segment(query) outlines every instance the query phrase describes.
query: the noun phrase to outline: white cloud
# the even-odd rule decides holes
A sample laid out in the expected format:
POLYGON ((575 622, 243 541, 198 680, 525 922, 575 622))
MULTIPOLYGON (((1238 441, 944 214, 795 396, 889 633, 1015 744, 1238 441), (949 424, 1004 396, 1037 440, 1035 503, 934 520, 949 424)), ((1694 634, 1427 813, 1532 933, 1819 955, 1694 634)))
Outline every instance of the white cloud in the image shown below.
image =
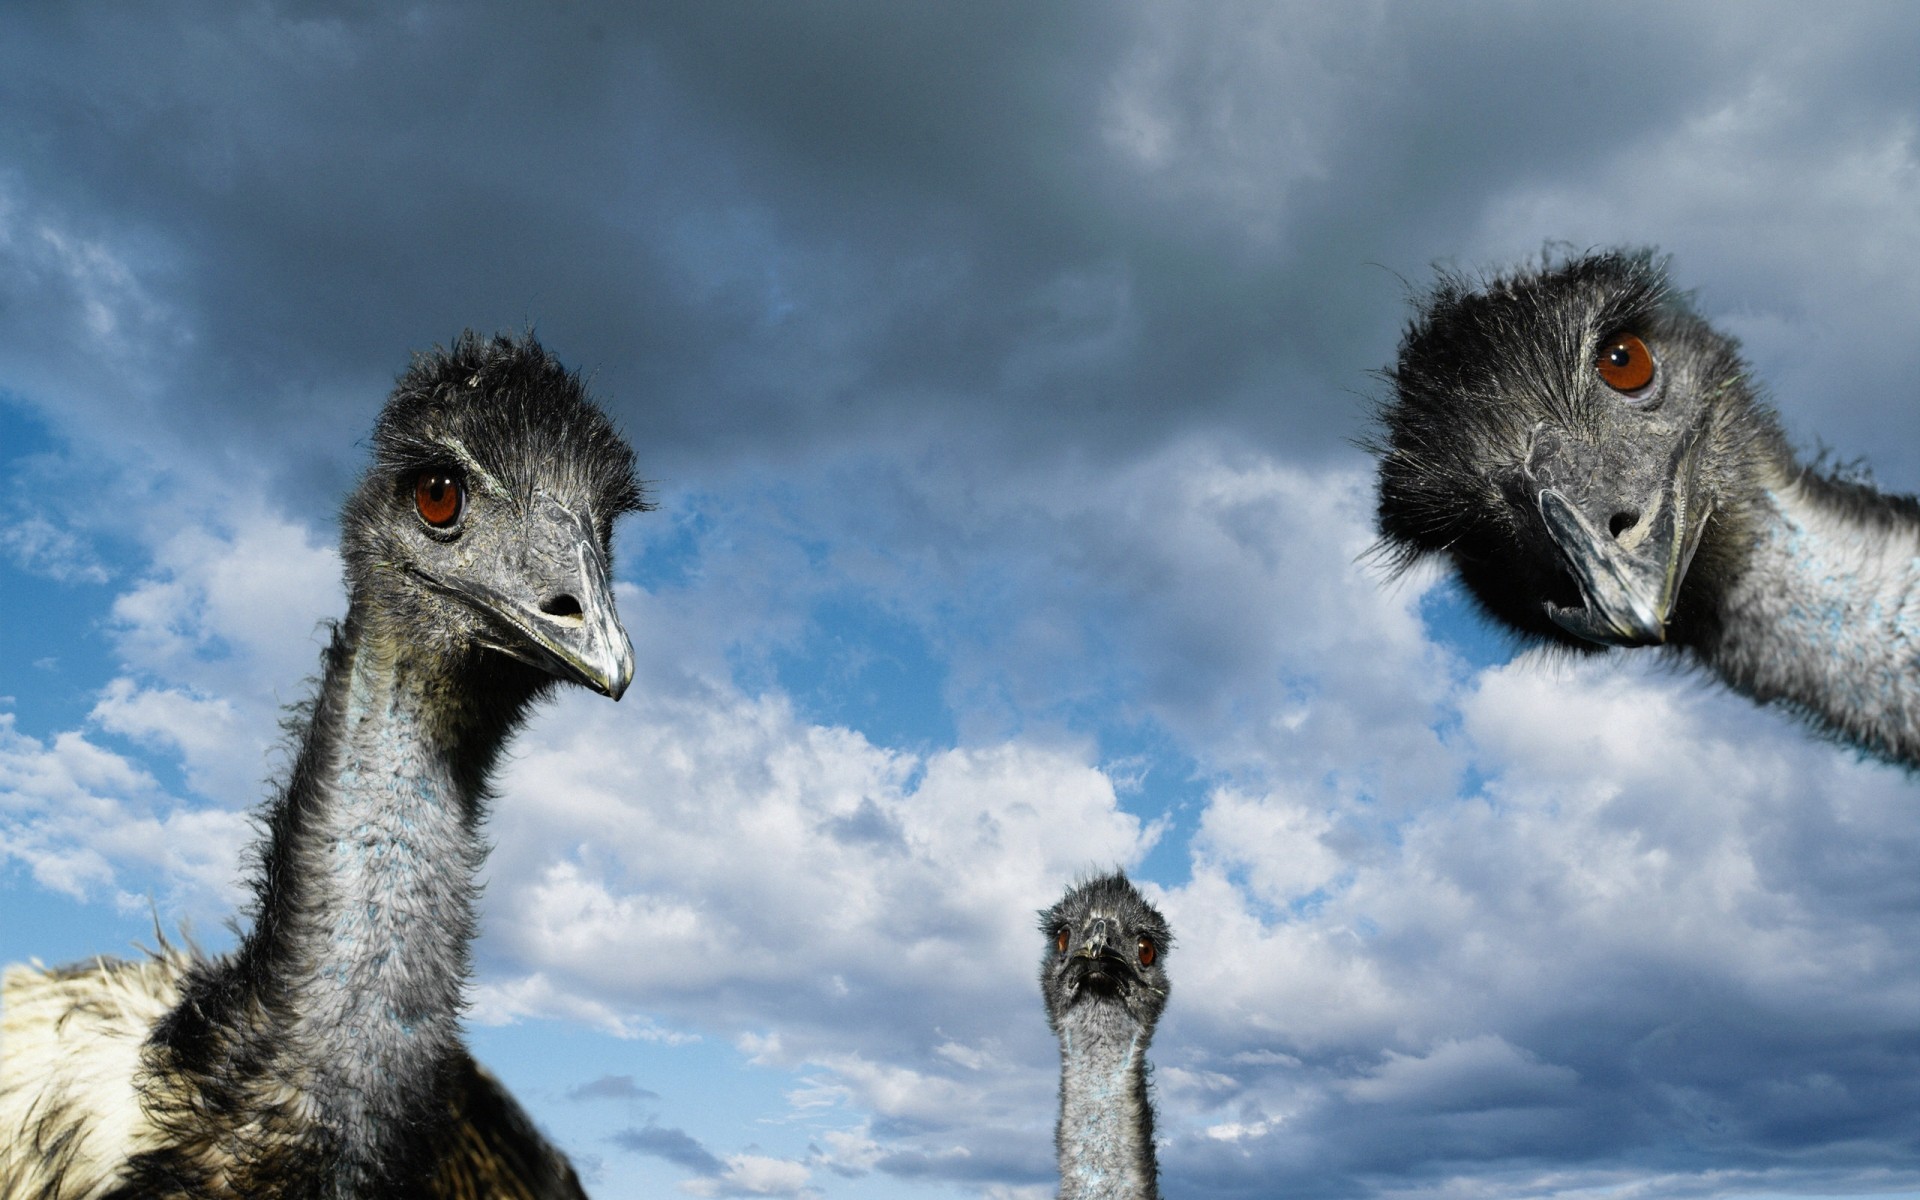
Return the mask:
MULTIPOLYGON (((1013 713, 1049 710, 1049 695, 1127 693, 1213 778, 1179 825, 1136 813, 1138 761, 1119 788, 1071 717, 947 747, 893 748, 804 716, 778 687, 750 693, 733 683, 729 648, 752 644, 757 613, 828 591, 823 577, 857 575, 880 601, 910 615, 950 583, 937 558, 793 555, 784 528, 745 509, 710 527, 689 585, 620 591, 643 671, 622 704, 571 692, 536 714, 499 781, 475 1017, 492 1022, 547 1015, 635 1039, 730 1039, 761 1069, 793 1073, 787 1107, 827 1148, 811 1161, 745 1152, 687 1185, 703 1195, 793 1194, 820 1187, 817 1171, 1005 1183, 1046 1173, 1056 1065, 1031 976, 1039 948, 1032 917, 1080 870, 1141 861, 1162 837, 1185 836, 1191 875, 1148 890, 1174 923, 1174 1004, 1155 1047, 1168 1163, 1196 1178, 1233 1179, 1211 1146, 1276 1179, 1376 1160, 1387 1144, 1344 1129, 1361 1108, 1443 1156, 1465 1154, 1445 1115, 1522 1110, 1547 1123, 1614 1102, 1656 1111, 1678 1078, 1657 1061, 1610 1083, 1574 1030, 1600 1005, 1608 1039, 1654 1037, 1690 990, 1736 997, 1751 1024, 1782 1036, 1817 1016, 1876 1037, 1912 1011, 1920 970, 1897 905, 1915 832, 1901 779, 1809 741, 1779 718, 1627 655, 1572 662, 1530 657, 1474 675, 1424 636, 1421 582, 1387 591, 1355 559, 1366 544, 1363 480, 1344 470, 1310 472, 1192 442, 1108 472, 1017 482, 967 520, 1023 527, 993 594, 954 623, 949 662, 1000 685, 1013 713)), ((116 607, 120 643, 138 670, 100 691, 91 726, 184 765, 195 793, 230 792, 256 771, 272 708, 255 682, 306 656, 335 565, 308 530, 276 517, 227 533, 170 536, 116 607), (296 580, 311 609, 270 611, 272 580, 296 580)), ((109 896, 143 873, 224 897, 247 829, 233 808, 171 798, 140 762, 77 730, 39 742, 8 721, 0 748, 0 847, 56 891, 109 896)), ((772 641, 803 636, 791 613, 772 641)))
MULTIPOLYGON (((282 702, 299 697, 317 659, 319 613, 340 611, 337 559, 305 526, 265 512, 244 520, 231 533, 197 524, 190 504, 113 605, 111 634, 129 672, 109 680, 99 690, 85 729, 63 731, 43 740, 21 734, 9 713, 0 743, 0 850, 28 865, 41 885, 77 898, 114 894, 123 905, 145 907, 144 893, 157 888, 197 918, 223 918, 238 900, 242 852, 254 835, 246 813, 258 802, 276 762, 282 702), (190 795, 176 796, 156 779, 146 759, 179 766, 190 795), (102 735, 127 739, 146 755, 121 753, 102 742, 102 735)), ((163 516, 147 514, 158 528, 170 525, 163 516)))
MULTIPOLYGON (((1150 890, 1175 926, 1174 1003, 1156 1050, 1170 1160, 1204 1172, 1200 1143, 1233 1144, 1278 1172, 1326 1160, 1304 1146, 1351 1105, 1384 1106, 1447 1146, 1441 1114, 1473 1099, 1550 1114, 1613 1102, 1563 1035, 1589 1004, 1608 1004, 1622 1031, 1657 1028, 1676 988, 1735 989, 1778 1023, 1837 1004, 1871 1025, 1909 998, 1912 957, 1852 900, 1823 898, 1774 826, 1793 810, 1833 808, 1825 845, 1913 838, 1892 773, 1848 761, 1765 713, 1628 655, 1573 663, 1533 656, 1474 676, 1426 639, 1418 612, 1425 583, 1384 591, 1355 559, 1367 543, 1362 482, 1339 471, 1314 475, 1192 444, 1098 478, 1055 473, 1048 490, 1011 487, 968 518, 1026 528, 998 569, 1008 646, 990 644, 956 621, 952 660, 1041 709, 1048 689, 1129 686, 1189 753, 1246 778, 1208 788, 1192 819, 1190 879, 1150 890), (1116 658, 1050 632, 1077 603, 1116 658), (1885 986, 1845 989, 1869 960, 1889 965, 1885 986), (1155 683, 1155 664, 1182 665, 1203 684, 1155 683), (1266 712, 1286 702, 1306 715, 1276 728, 1266 712), (1240 651, 1207 661, 1213 640, 1240 651)), ((1130 815, 1084 739, 1009 737, 927 752, 879 748, 854 731, 807 722, 778 691, 744 695, 710 659, 700 670, 646 674, 622 705, 571 695, 534 723, 503 783, 488 923, 495 967, 624 1020, 652 1018, 680 1031, 760 1030, 739 1041, 762 1066, 806 1073, 789 1102, 809 1119, 886 1121, 872 1169, 907 1176, 1030 1170, 1051 1125, 1054 1061, 1033 994, 1031 914, 1083 867, 1137 860, 1165 829, 1130 815), (997 1165, 955 1154, 991 1143, 1011 1155, 997 1165)), ((713 571, 699 586, 622 594, 642 662, 669 662, 689 630, 754 629, 753 610, 819 587, 799 558, 774 552, 765 582, 732 552, 763 546, 767 530, 715 525, 713 571)), ((945 566, 909 556, 865 563, 865 582, 909 612, 945 566)), ((1658 1068, 1623 1085, 1642 1104, 1667 1084, 1658 1068)), ((1360 1139, 1341 1152, 1364 1157, 1385 1151, 1360 1139)))
POLYGON ((199 696, 178 688, 139 688, 130 678, 118 677, 107 685, 89 716, 102 728, 184 758, 191 763, 207 763, 225 755, 239 731, 233 705, 225 699, 199 696))
POLYGON ((0 529, 0 545, 24 570, 42 575, 62 583, 106 583, 110 575, 92 548, 70 530, 62 528, 43 515, 30 513, 17 516, 0 529))
POLYGON ((171 797, 143 767, 71 730, 44 741, 18 732, 14 713, 0 713, 0 857, 21 861, 42 887, 81 899, 109 892, 128 904, 145 905, 138 893, 153 879, 165 884, 173 898, 203 913, 210 898, 231 897, 236 860, 251 831, 242 815, 216 810, 198 810, 171 797))
POLYGON ((792 1026, 912 993, 953 1014, 955 1035, 980 1021, 972 1006, 1027 972, 1034 953, 1030 916, 1080 869, 1137 859, 1149 842, 1139 820, 1118 811, 1110 783, 1078 753, 1016 744, 915 756, 878 749, 852 731, 807 725, 777 696, 727 698, 721 706, 638 687, 619 708, 582 695, 561 701, 530 731, 504 778, 492 830, 497 840, 490 917, 520 960, 645 1009, 713 1013, 713 993, 739 997, 743 1016, 775 1016, 792 1026))
POLYGON ((209 525, 195 520, 157 536, 150 567, 113 605, 118 650, 130 666, 257 709, 300 696, 304 679, 314 673, 324 638, 321 621, 345 615, 338 553, 310 527, 269 509, 249 508, 245 484, 224 495, 221 507, 241 515, 209 525))
POLYGON ((739 1154, 726 1157, 726 1171, 718 1177, 694 1179, 681 1183, 681 1189, 693 1195, 706 1197, 789 1196, 802 1195, 812 1174, 804 1163, 758 1155, 739 1154))

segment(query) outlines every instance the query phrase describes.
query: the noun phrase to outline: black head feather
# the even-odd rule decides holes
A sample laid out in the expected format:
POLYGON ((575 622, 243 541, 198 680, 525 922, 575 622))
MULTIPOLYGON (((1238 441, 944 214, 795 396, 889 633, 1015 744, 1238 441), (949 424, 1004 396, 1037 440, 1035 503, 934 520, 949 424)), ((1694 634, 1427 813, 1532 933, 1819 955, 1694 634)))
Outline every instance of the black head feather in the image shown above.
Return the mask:
POLYGON ((445 465, 450 442, 462 445, 502 478, 528 481, 545 475, 574 495, 589 498, 597 520, 608 525, 621 514, 652 509, 637 474, 632 449, 589 395, 578 373, 565 367, 530 334, 484 338, 467 329, 456 338, 450 348, 419 353, 400 378, 374 429, 375 471, 398 477, 418 468, 445 465))

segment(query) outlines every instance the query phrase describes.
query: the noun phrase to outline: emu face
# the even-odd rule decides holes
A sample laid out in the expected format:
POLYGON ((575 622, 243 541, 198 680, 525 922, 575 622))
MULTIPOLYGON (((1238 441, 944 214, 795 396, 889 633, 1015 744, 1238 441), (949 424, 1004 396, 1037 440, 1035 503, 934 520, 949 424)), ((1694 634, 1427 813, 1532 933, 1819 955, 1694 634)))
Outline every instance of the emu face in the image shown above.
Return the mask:
POLYGON ((1734 343, 1709 329, 1667 285, 1663 263, 1642 254, 1597 254, 1472 288, 1458 276, 1445 277, 1402 339, 1398 363, 1388 374, 1395 396, 1380 415, 1386 431, 1380 467, 1379 520, 1384 544, 1403 566, 1432 553, 1449 555, 1469 588, 1494 615, 1521 630, 1562 644, 1649 644, 1667 640, 1684 581, 1712 514, 1731 497, 1712 466, 1739 437, 1734 426, 1746 396, 1734 343))
POLYGON ((1169 987, 1164 965, 1172 940, 1168 924, 1121 873, 1079 884, 1041 917, 1040 926, 1048 940, 1039 975, 1050 1024, 1058 1032, 1062 1023, 1091 1010, 1119 1013, 1144 1029, 1151 1029, 1166 1005, 1169 987))
POLYGON ((423 356, 401 380, 374 433, 375 464, 348 503, 343 520, 350 586, 374 598, 368 609, 391 630, 406 630, 409 649, 435 653, 444 663, 489 650, 618 699, 633 676, 633 650, 614 610, 610 554, 612 523, 620 513, 644 507, 628 447, 586 397, 580 382, 530 339, 484 341, 468 336, 447 353, 423 356))

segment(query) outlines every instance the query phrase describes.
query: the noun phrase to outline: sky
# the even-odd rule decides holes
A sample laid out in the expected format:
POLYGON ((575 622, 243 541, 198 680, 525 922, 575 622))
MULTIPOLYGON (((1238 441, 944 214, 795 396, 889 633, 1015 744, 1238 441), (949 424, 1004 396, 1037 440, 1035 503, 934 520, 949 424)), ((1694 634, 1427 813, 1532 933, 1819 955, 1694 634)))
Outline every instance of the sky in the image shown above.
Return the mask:
POLYGON ((499 775, 469 1023, 471 1043, 578 1165, 596 1196, 1050 1197, 1058 1056, 1039 1003, 1037 914, 1082 873, 1122 865, 1169 918, 1171 1001, 1151 1050, 1168 1196, 1352 1198, 1862 1196, 1920 1192, 1920 785, 1646 652, 1544 658, 1487 629, 1441 572, 1389 577, 1372 556, 1370 417, 1411 305, 1440 267, 1490 271, 1558 249, 1657 245, 1705 317, 1736 336, 1799 449, 1920 490, 1920 13, 1904 5, 1131 3, 5 5, 0 31, 0 962, 126 952, 184 927, 210 952, 230 945, 252 810, 288 763, 277 722, 316 670, 325 620, 343 613, 336 510, 366 461, 368 429, 408 356, 472 329, 534 332, 589 384, 631 440, 660 507, 617 527, 618 605, 637 652, 636 682, 618 705, 576 689, 535 713, 499 775))

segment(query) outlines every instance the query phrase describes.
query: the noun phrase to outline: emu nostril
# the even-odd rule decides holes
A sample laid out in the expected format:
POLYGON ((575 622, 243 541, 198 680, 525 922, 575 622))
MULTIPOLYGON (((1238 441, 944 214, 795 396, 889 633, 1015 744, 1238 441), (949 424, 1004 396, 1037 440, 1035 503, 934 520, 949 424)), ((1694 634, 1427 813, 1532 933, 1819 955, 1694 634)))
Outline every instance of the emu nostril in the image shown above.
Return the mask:
POLYGON ((540 611, 550 616, 561 618, 578 618, 583 616, 583 609, 577 598, 570 594, 562 594, 548 598, 540 604, 540 611))
POLYGON ((1610 535, 1617 539, 1624 533, 1631 529, 1639 522, 1640 516, 1638 512, 1628 511, 1614 514, 1610 519, 1608 527, 1610 535))

